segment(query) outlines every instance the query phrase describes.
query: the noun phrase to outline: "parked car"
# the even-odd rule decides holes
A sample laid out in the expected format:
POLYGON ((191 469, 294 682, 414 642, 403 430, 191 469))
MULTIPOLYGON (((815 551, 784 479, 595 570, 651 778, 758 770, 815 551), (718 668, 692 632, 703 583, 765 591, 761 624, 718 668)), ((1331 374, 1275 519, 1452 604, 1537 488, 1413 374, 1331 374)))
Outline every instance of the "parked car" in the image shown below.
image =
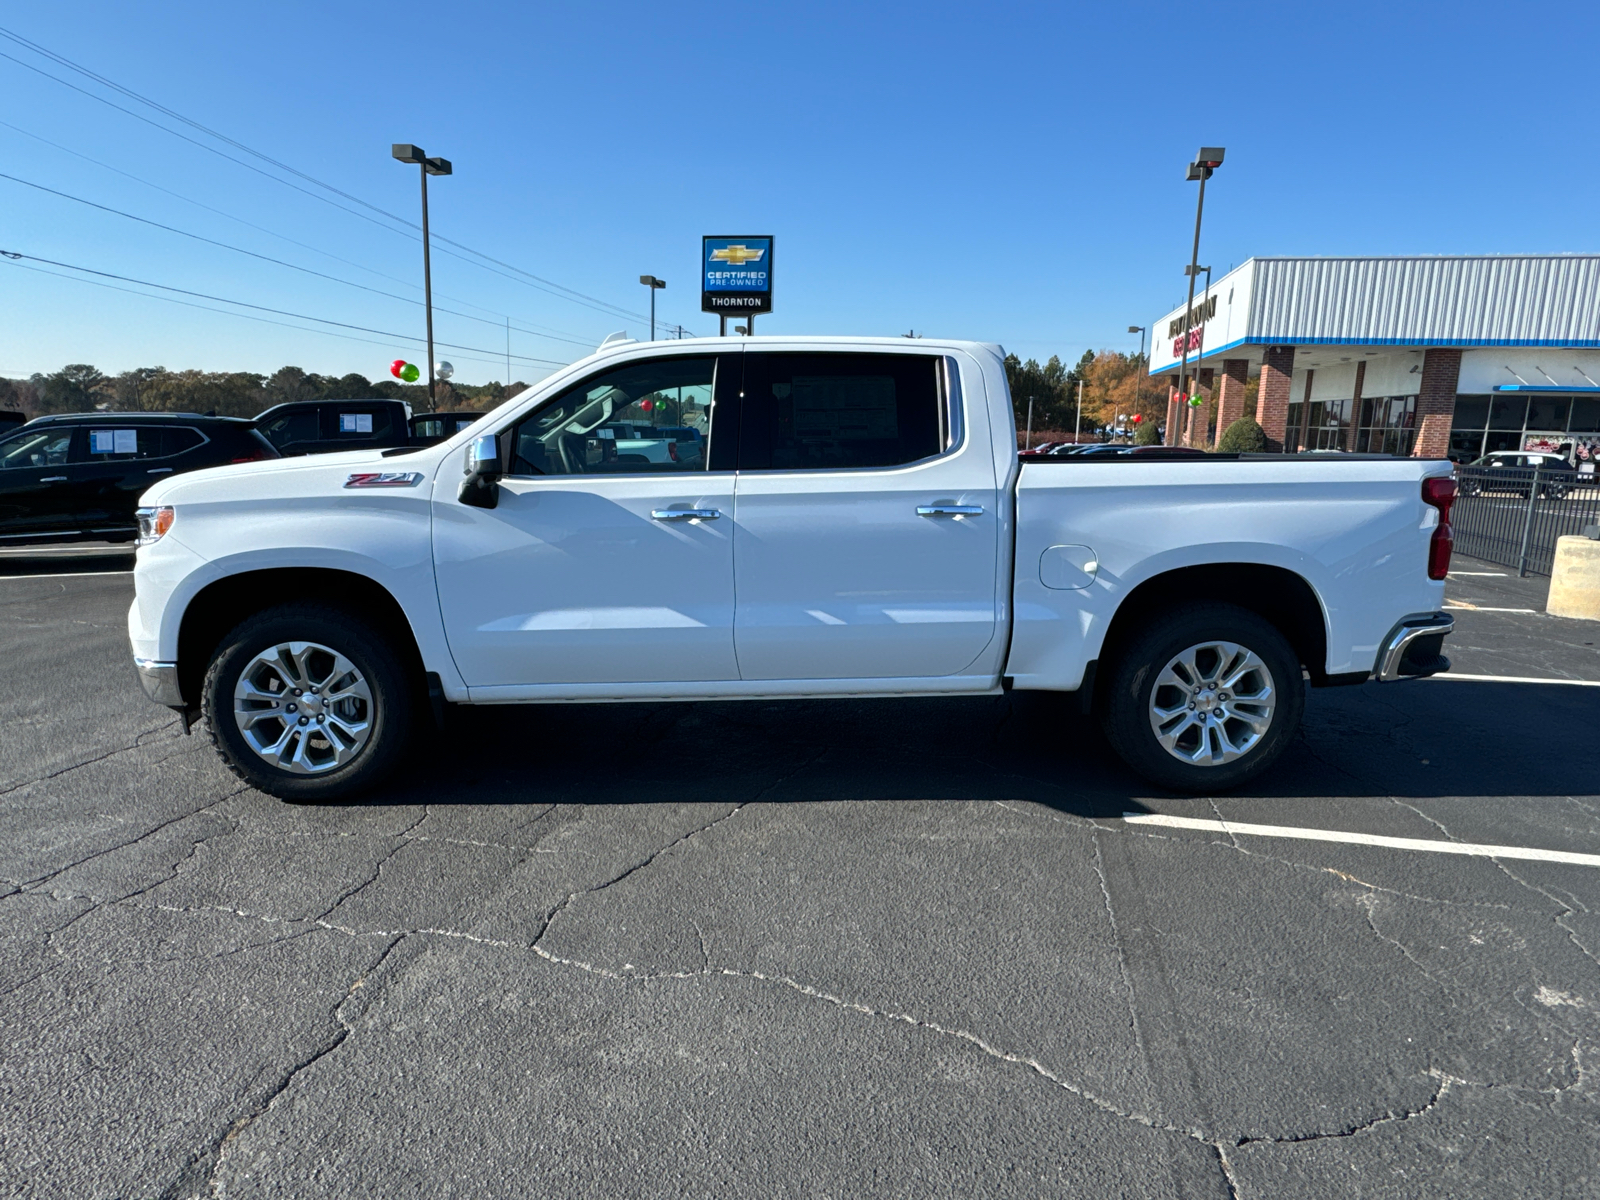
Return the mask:
POLYGON ((431 445, 451 437, 469 427, 483 416, 483 412, 468 410, 460 410, 412 415, 409 419, 410 444, 422 446, 431 445))
POLYGON ((0 410, 0 437, 26 423, 29 419, 25 413, 14 410, 0 410))
POLYGON ((257 416, 255 425, 283 457, 353 450, 380 450, 408 445, 411 439, 409 406, 399 401, 379 400, 327 400, 290 402, 270 408, 257 416))
POLYGON ((1460 472, 1460 487, 1463 495, 1506 494, 1528 498, 1537 468, 1539 480, 1539 496, 1561 501, 1580 481, 1579 472, 1565 456, 1552 453, 1516 451, 1497 451, 1480 457, 1460 472))
POLYGON ((276 450, 245 420, 180 413, 111 413, 41 416, 0 439, 0 544, 16 545, 79 540, 132 541, 137 534, 137 499, 154 481, 203 468, 278 458, 276 450))
POLYGON ((1447 669, 1443 604, 1454 484, 1445 461, 1213 455, 1155 447, 1123 457, 1018 459, 1012 403, 998 346, 928 339, 744 339, 609 345, 483 417, 468 440, 315 461, 267 463, 159 483, 147 493, 129 632, 138 675, 151 698, 206 722, 224 760, 251 785, 295 801, 327 801, 379 783, 443 705, 611 700, 996 694, 1008 688, 1074 693, 1125 760, 1157 784, 1193 794, 1234 787, 1266 768, 1289 745, 1304 712, 1304 688, 1423 676, 1447 669), (653 399, 668 393, 706 429, 704 458, 631 461, 606 452, 604 432, 647 432, 653 399))

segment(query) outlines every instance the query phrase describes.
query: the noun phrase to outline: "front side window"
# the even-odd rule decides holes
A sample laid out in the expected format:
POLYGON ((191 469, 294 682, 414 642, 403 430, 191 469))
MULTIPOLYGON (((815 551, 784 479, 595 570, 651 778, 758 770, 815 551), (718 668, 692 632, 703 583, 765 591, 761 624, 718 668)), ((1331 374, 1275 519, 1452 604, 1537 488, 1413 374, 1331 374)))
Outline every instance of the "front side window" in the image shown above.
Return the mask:
POLYGON ((917 355, 849 353, 794 354, 747 352, 744 356, 744 395, 739 461, 740 470, 780 470, 886 468, 911 463, 939 454, 944 448, 943 388, 944 366, 940 358, 917 355))
POLYGON ((68 460, 72 437, 71 429, 24 431, 0 443, 0 469, 55 466, 64 465, 68 460))
POLYGON ((569 388, 522 420, 513 430, 510 475, 585 475, 706 471, 716 357, 704 357, 651 359, 612 369, 569 388))

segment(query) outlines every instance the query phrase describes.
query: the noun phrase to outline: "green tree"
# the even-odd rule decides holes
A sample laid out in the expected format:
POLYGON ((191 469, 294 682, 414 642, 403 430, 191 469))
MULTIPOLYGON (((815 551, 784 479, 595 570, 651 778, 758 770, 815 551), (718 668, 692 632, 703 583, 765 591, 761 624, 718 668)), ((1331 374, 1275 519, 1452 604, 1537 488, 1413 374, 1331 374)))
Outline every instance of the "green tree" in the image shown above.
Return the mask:
POLYGON ((168 373, 165 367, 155 366, 135 369, 121 373, 111 382, 111 389, 118 409, 124 411, 140 411, 150 409, 157 401, 151 385, 158 378, 168 373))
POLYGON ((269 405, 319 398, 321 391, 317 377, 309 375, 300 368, 290 365, 281 368, 266 379, 264 385, 269 405))
POLYGON ((41 411, 47 413, 84 412, 93 411, 97 404, 108 399, 110 381, 92 365, 79 363, 66 365, 59 371, 44 378, 41 401, 41 411))
POLYGON ((1148 446, 1160 444, 1161 436, 1155 421, 1146 417, 1137 428, 1134 438, 1135 445, 1148 446))

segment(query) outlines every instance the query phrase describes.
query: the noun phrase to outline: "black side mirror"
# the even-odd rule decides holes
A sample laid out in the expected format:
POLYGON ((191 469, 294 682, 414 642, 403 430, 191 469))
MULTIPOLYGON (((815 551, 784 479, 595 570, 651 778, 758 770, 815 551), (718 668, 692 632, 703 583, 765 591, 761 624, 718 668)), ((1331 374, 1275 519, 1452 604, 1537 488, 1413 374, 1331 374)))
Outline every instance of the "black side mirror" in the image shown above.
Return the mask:
POLYGON ((467 459, 467 477, 460 486, 458 498, 464 505, 493 509, 498 505, 499 491, 498 482, 502 474, 497 436, 484 434, 473 441, 467 459))

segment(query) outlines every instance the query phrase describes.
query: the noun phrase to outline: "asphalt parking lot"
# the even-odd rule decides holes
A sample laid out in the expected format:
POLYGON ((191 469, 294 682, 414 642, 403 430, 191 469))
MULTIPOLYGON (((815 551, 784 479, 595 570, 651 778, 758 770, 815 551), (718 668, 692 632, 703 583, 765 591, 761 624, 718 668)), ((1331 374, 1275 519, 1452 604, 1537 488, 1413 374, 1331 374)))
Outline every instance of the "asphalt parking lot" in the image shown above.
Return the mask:
POLYGON ((1450 654, 1461 678, 1312 692, 1305 728, 1289 757, 1246 793, 1213 801, 1156 793, 1123 769, 1069 708, 1040 697, 837 703, 575 706, 462 712, 420 745, 415 766, 389 791, 349 807, 296 808, 240 787, 209 747, 140 694, 127 658, 125 556, 0 562, 0 1195, 49 1197, 458 1196, 1576 1197, 1600 1195, 1600 861, 1560 861, 1561 854, 1600 856, 1599 686, 1504 679, 1600 681, 1600 625, 1543 615, 1543 582, 1458 560, 1450 654), (1544 857, 1426 852, 1373 837, 1556 852, 1544 857), (1332 841, 1237 830, 1237 824, 1327 831, 1332 841))

